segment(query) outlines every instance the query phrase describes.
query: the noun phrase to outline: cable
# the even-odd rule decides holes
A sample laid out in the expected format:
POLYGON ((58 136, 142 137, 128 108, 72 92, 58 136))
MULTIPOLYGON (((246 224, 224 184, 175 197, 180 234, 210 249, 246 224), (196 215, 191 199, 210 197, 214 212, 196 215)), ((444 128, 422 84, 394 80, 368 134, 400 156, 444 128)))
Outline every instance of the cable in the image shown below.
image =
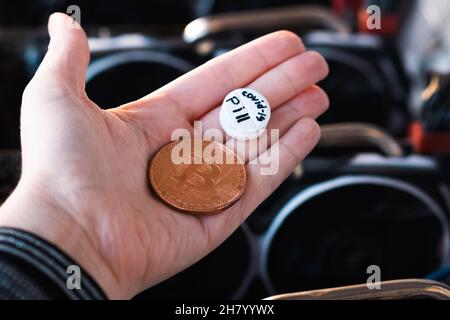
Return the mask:
POLYGON ((446 266, 433 272, 426 276, 426 279, 438 281, 443 281, 450 277, 450 266, 446 266))
POLYGON ((373 125, 360 123, 344 123, 340 124, 321 125, 321 132, 322 130, 321 139, 318 146, 323 147, 350 146, 376 146, 387 155, 393 157, 399 157, 403 156, 403 151, 399 144, 390 136, 381 129, 373 125))

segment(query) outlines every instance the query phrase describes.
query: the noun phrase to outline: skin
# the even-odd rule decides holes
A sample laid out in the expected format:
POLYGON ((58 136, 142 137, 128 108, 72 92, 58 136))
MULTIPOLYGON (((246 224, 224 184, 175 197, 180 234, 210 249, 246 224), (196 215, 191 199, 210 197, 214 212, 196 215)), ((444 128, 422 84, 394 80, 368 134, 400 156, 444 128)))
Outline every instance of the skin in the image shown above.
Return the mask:
POLYGON ((166 279, 199 260, 223 242, 290 174, 295 167, 314 147, 320 136, 320 128, 314 120, 328 108, 328 100, 324 92, 314 84, 327 76, 328 70, 325 60, 316 52, 306 52, 300 39, 291 32, 281 31, 265 36, 212 60, 160 89, 136 101, 104 111, 88 98, 85 92, 85 78, 89 57, 89 49, 84 31, 80 28, 70 28, 73 24, 66 15, 58 13, 51 16, 49 22, 50 43, 48 51, 38 71, 24 91, 21 115, 21 136, 23 159, 23 173, 17 188, 0 209, 0 226, 14 227, 34 233, 57 245, 72 257, 95 278, 110 299, 126 299, 166 279), (272 106, 271 128, 280 128, 280 169, 276 175, 262 176, 257 164, 247 165, 248 183, 245 193, 237 203, 219 214, 207 216, 186 215, 172 210, 159 201, 149 188, 148 177, 148 165, 153 155, 170 140, 172 131, 178 128, 192 129, 194 120, 202 120, 204 129, 218 127, 218 107, 227 93, 239 87, 250 87, 264 94, 272 106))

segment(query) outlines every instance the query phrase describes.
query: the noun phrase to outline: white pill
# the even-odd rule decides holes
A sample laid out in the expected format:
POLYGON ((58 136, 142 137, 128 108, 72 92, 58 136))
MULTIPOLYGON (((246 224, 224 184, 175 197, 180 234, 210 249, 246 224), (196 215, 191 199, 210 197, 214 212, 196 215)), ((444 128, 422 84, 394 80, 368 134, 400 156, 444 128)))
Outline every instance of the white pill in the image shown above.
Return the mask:
POLYGON ((220 123, 224 131, 230 136, 239 140, 249 140, 258 138, 263 133, 269 122, 271 114, 271 109, 268 100, 260 93, 254 90, 247 88, 241 88, 230 92, 225 98, 221 107, 220 114, 220 123))

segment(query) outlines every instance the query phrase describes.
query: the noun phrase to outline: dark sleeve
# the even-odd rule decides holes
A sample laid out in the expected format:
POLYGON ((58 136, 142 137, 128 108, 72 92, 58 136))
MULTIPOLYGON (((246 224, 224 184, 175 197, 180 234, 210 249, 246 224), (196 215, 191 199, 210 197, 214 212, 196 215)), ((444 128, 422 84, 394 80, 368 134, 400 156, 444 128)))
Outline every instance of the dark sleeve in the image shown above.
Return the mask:
POLYGON ((101 300, 107 298, 97 283, 73 260, 54 245, 32 234, 20 230, 9 228, 0 228, 0 299, 24 299, 28 300, 45 299, 101 300), (79 285, 74 286, 75 282, 68 283, 74 274, 71 266, 79 268, 79 285))

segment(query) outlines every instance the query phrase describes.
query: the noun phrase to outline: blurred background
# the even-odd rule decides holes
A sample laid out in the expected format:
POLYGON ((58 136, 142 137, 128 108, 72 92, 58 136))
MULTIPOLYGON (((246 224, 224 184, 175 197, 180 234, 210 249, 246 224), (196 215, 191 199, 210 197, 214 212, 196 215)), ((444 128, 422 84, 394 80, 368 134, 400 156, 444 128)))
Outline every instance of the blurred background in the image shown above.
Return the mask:
POLYGON ((319 147, 268 200, 264 202, 240 229, 217 250, 195 265, 169 280, 139 295, 136 299, 263 298, 274 294, 366 283, 367 268, 374 264, 381 268, 381 280, 416 278, 437 280, 450 283, 449 234, 450 192, 450 1, 354 0, 202 0, 126 1, 0 0, 0 203, 9 195, 20 177, 19 111, 22 91, 40 63, 48 43, 46 24, 49 14, 55 11, 65 12, 70 5, 78 5, 81 11, 81 22, 89 37, 91 57, 87 81, 88 96, 104 108, 114 107, 145 95, 210 59, 271 31, 287 29, 300 35, 308 48, 319 51, 330 64, 330 76, 320 84, 330 96, 331 108, 319 119, 323 133, 319 147), (366 10, 371 4, 380 7, 380 29, 373 29, 366 23, 375 17, 366 10))

